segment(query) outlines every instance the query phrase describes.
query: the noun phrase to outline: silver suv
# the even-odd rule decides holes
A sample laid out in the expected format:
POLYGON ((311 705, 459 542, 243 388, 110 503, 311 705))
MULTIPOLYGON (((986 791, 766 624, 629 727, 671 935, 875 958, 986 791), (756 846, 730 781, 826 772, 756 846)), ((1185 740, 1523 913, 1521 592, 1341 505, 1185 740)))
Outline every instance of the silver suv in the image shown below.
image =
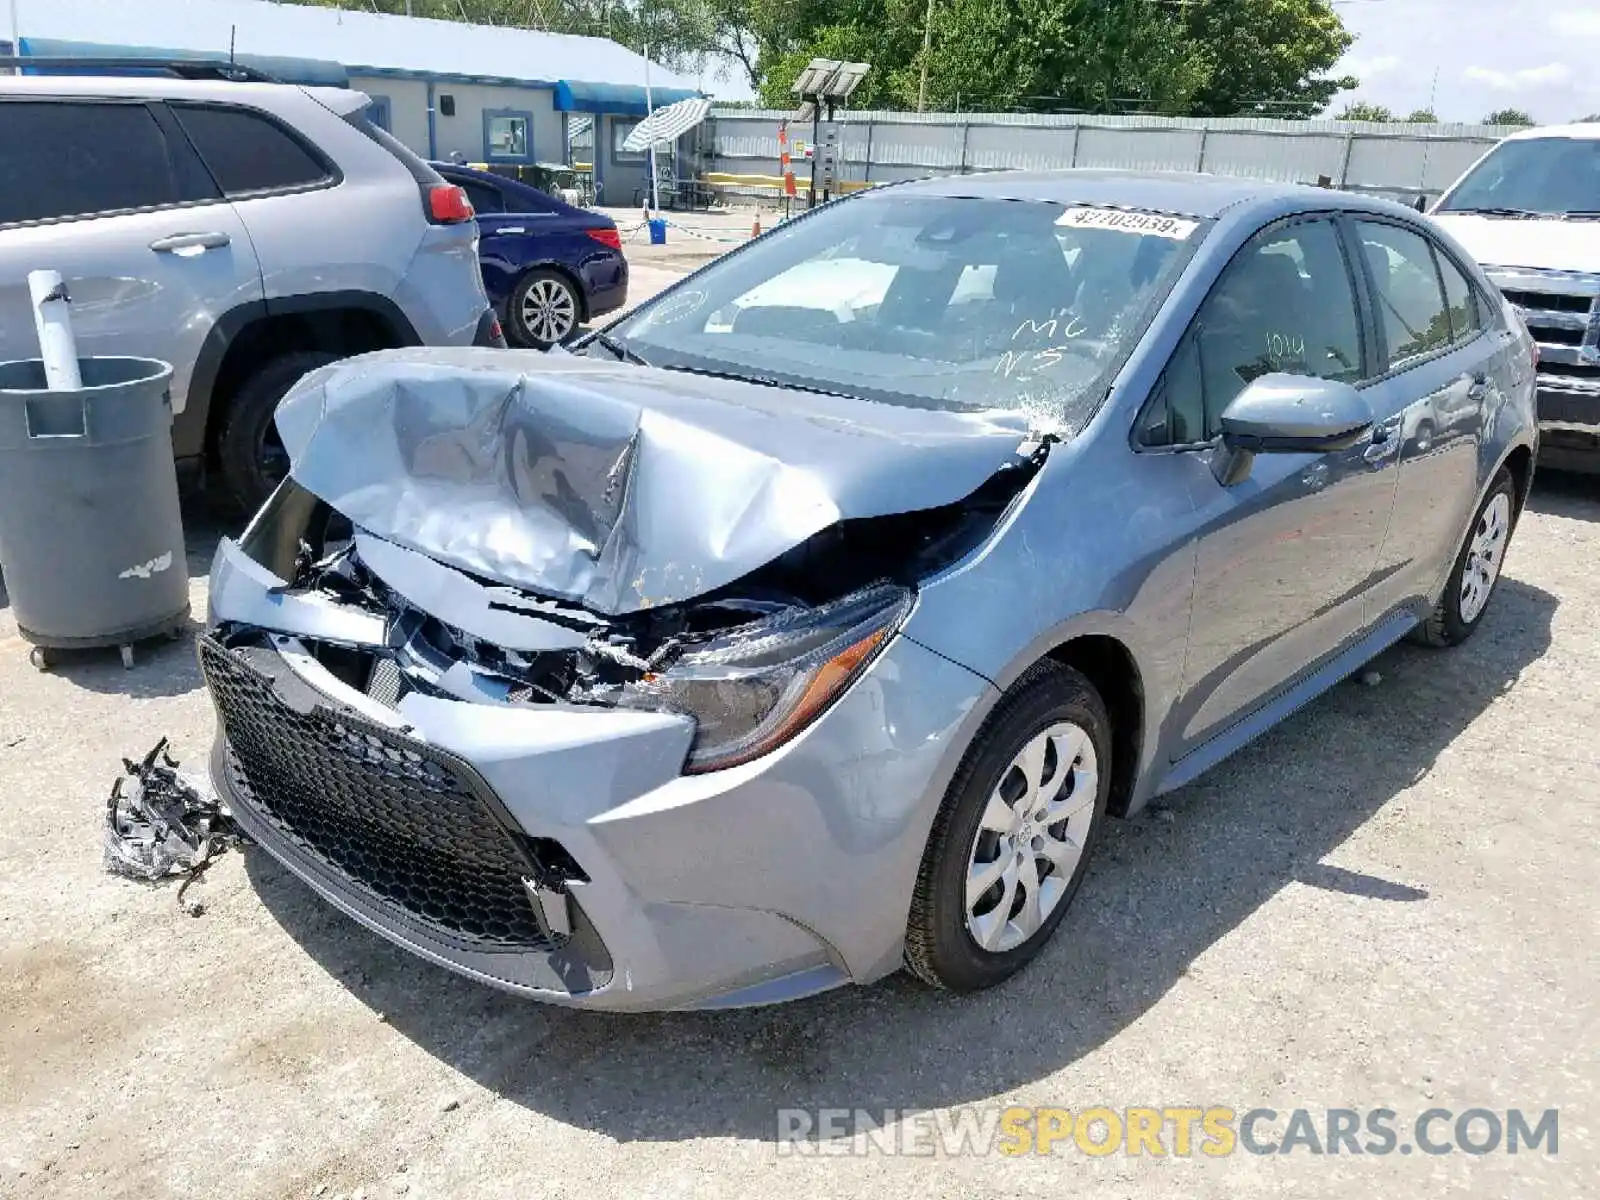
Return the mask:
POLYGON ((32 269, 58 269, 67 280, 82 354, 150 356, 172 362, 176 454, 208 468, 237 502, 253 510, 287 469, 271 418, 279 399, 307 371, 352 354, 410 345, 505 345, 481 281, 474 215, 465 195, 368 119, 369 97, 354 91, 212 78, 0 76, 0 361, 38 355, 26 280, 32 269))

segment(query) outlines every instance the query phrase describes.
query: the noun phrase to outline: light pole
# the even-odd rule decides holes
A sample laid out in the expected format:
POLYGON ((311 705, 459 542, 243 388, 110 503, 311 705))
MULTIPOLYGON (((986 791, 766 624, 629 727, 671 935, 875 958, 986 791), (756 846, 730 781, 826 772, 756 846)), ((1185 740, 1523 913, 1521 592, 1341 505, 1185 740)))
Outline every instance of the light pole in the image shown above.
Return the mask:
MULTIPOLYGON (((652 132, 648 145, 648 168, 650 176, 651 214, 652 218, 659 212, 659 203, 656 152, 656 140, 652 132)), ((650 42, 646 41, 644 45, 646 106, 647 110, 646 120, 647 126, 653 115, 653 102, 651 82, 650 42)))

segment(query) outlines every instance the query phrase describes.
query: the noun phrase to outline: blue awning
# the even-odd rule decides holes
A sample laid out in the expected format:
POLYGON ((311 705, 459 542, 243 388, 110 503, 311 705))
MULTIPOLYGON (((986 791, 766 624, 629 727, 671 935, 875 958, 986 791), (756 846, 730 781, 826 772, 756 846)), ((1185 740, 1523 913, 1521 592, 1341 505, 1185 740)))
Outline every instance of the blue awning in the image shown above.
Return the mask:
MULTIPOLYGON (((190 61, 228 61, 226 46, 213 53, 139 46, 124 46, 55 39, 21 37, 18 56, 45 58, 100 58, 190 61)), ((284 82, 308 86, 349 87, 349 76, 344 66, 332 61, 246 54, 233 56, 238 64, 264 73, 284 82)), ((85 74, 108 75, 151 74, 135 68, 99 68, 75 71, 64 68, 25 68, 22 73, 36 75, 85 74)))
MULTIPOLYGON (((554 107, 559 112, 585 112, 643 116, 647 114, 646 91, 643 86, 599 83, 570 80, 557 80, 554 93, 554 107)), ((651 89, 650 98, 657 109, 678 101, 698 97, 701 93, 688 89, 662 87, 651 89)))

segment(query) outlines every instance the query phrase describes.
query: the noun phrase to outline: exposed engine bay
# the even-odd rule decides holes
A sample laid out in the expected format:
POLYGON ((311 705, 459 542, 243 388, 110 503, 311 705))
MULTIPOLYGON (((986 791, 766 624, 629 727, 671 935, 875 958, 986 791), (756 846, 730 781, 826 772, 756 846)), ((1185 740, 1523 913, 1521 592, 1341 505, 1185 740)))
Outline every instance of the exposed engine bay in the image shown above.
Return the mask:
POLYGON ((789 741, 862 673, 910 615, 918 585, 979 547, 1038 473, 1055 438, 1034 433, 1022 415, 908 409, 835 396, 809 396, 801 407, 785 389, 571 357, 526 359, 478 351, 411 350, 376 355, 308 374, 285 398, 276 415, 292 472, 236 546, 224 545, 213 581, 213 633, 228 649, 266 644, 372 712, 443 700, 495 705, 619 709, 691 717, 695 734, 684 769, 703 772, 745 763, 789 741))
POLYGON ((1043 463, 1048 444, 1000 469, 970 497, 936 509, 837 522, 733 584, 688 601, 612 616, 472 575, 368 534, 292 480, 286 481, 242 537, 239 550, 283 582, 279 595, 310 597, 380 619, 382 645, 306 636, 221 618, 215 635, 228 647, 268 643, 314 661, 345 685, 392 709, 409 693, 482 704, 603 706, 684 712, 694 717, 699 731, 689 769, 714 769, 749 759, 814 715, 863 667, 909 611, 917 583, 958 561, 982 542, 1043 463))

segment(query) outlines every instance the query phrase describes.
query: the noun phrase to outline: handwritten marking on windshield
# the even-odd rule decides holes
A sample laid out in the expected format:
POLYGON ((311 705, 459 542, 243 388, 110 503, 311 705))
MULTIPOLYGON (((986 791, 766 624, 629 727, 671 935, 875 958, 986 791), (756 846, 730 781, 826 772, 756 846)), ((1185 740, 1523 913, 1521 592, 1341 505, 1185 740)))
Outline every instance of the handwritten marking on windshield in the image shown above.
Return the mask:
MULTIPOLYGON (((1006 378, 1027 379, 1057 366, 1072 347, 1065 343, 1023 349, 1009 348, 1001 353, 992 372, 1006 378)), ((1045 320, 1024 319, 1014 332, 1011 339, 1013 343, 1027 335, 1071 340, 1080 338, 1089 331, 1087 324, 1080 315, 1051 315, 1045 320)))
POLYGON ((1265 335, 1268 359, 1275 365, 1288 361, 1300 362, 1305 360, 1306 351, 1304 335, 1299 335, 1270 332, 1265 335))
POLYGON ((1067 319, 1065 326, 1060 326, 1060 317, 1053 315, 1046 320, 1041 322, 1030 319, 1024 319, 1014 332, 1011 339, 1014 343, 1026 333, 1037 335, 1059 336, 1070 339, 1083 336, 1088 327, 1079 316, 1073 315, 1067 319))
POLYGON ((1021 351, 1009 350, 1003 351, 997 360, 993 373, 1002 375, 1007 378, 1027 379, 1059 365, 1071 347, 1063 345, 1021 351))

